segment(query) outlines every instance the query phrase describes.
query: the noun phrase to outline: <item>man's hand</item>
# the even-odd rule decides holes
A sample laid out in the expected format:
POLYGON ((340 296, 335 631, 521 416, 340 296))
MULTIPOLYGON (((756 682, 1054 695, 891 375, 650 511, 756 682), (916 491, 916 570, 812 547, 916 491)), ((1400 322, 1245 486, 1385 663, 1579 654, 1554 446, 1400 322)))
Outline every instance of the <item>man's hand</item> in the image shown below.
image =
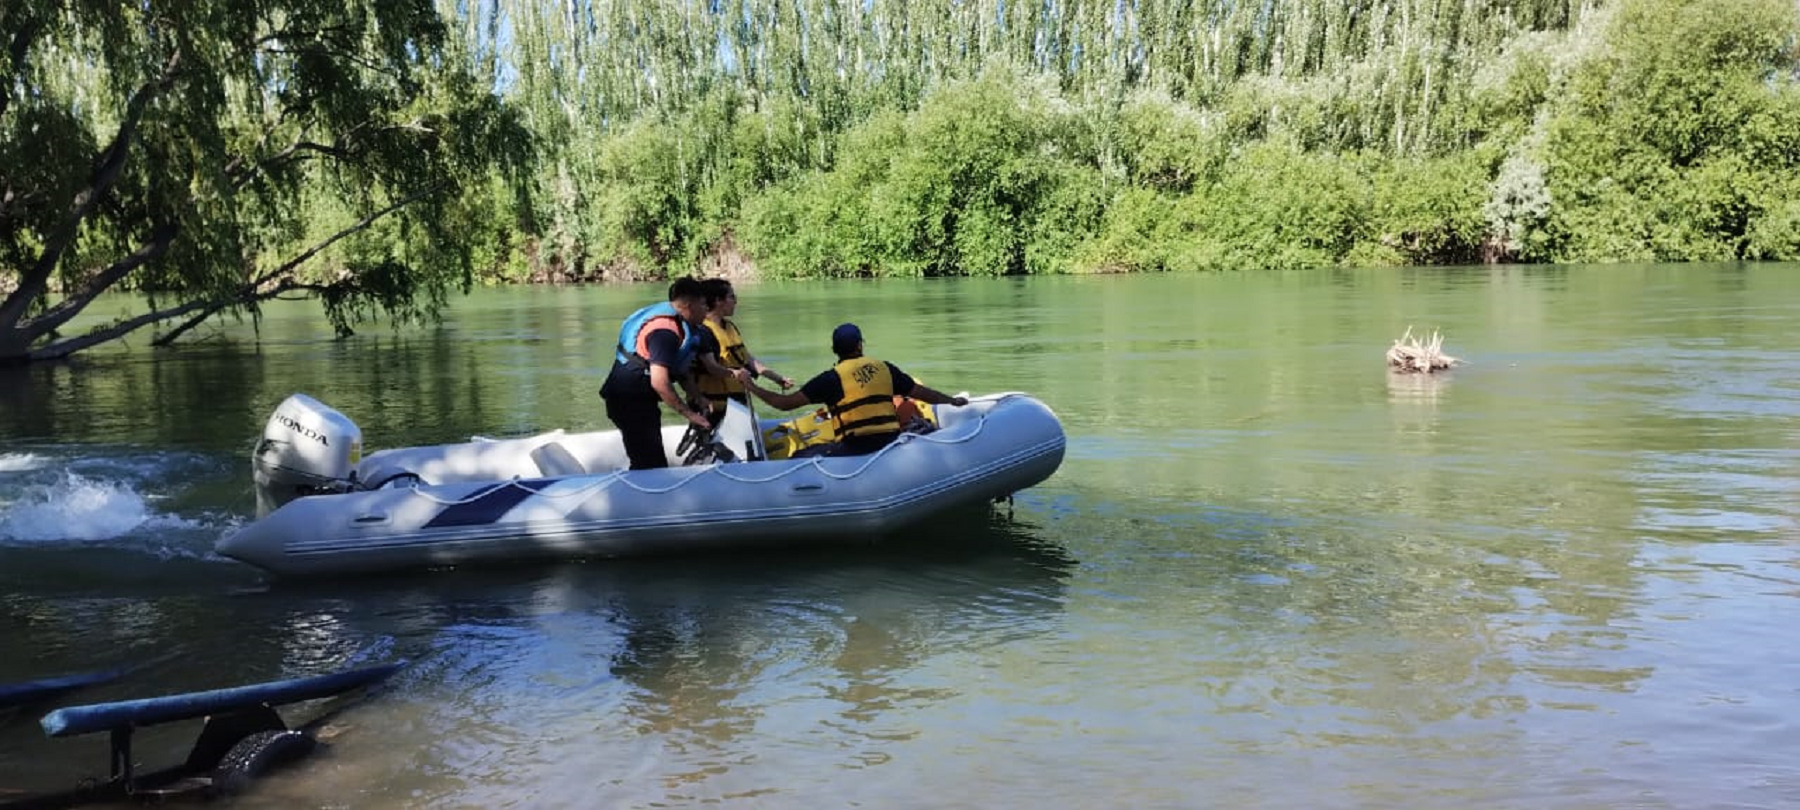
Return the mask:
POLYGON ((741 384, 748 384, 753 377, 749 370, 744 368, 730 369, 731 377, 741 384))
POLYGON ((796 384, 792 379, 780 374, 771 371, 770 374, 784 391, 791 388, 796 384))
POLYGON ((968 405, 968 399, 961 396, 951 397, 948 404, 959 407, 968 405))
POLYGON ((685 412, 684 416, 689 423, 702 430, 712 430, 712 425, 703 412, 697 409, 692 409, 685 412))

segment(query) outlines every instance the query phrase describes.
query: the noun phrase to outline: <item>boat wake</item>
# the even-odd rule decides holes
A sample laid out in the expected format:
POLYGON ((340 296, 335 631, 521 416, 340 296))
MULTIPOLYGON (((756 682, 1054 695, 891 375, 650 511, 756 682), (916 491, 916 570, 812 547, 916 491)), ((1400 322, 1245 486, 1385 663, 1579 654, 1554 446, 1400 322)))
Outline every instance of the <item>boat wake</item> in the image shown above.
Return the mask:
POLYGON ((47 460, 43 457, 30 453, 0 453, 0 473, 24 472, 37 469, 45 464, 47 460))
POLYGON ((181 476, 170 476, 171 467, 192 467, 191 460, 160 458, 57 459, 38 454, 0 453, 0 547, 37 549, 115 547, 147 552, 162 558, 186 557, 193 558, 211 557, 209 542, 237 519, 212 515, 186 516, 159 509, 156 503, 166 497, 152 492, 153 480, 181 480, 181 476))

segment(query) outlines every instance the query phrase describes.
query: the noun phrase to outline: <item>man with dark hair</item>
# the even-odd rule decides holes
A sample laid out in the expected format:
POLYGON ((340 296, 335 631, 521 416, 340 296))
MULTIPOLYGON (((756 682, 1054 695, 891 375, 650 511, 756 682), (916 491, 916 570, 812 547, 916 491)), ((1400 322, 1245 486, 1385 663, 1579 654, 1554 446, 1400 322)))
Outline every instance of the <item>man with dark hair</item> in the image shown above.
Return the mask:
POLYGON ((704 415, 676 394, 674 384, 679 383, 692 401, 700 401, 689 371, 707 313, 704 291, 698 279, 682 277, 670 285, 667 303, 653 304, 636 311, 622 323, 615 351, 615 361, 600 391, 608 418, 619 429, 632 470, 666 467, 669 459, 662 440, 659 401, 684 417, 689 423, 704 429, 709 426, 704 415))
POLYGON ((731 317, 736 311, 738 299, 732 284, 727 279, 711 278, 700 282, 707 294, 709 313, 704 330, 700 330, 700 349, 701 367, 696 373, 699 390, 708 398, 709 417, 715 424, 724 416, 727 401, 734 399, 741 402, 748 402, 744 381, 750 377, 761 377, 775 382, 783 389, 792 388, 792 380, 778 373, 750 353, 737 326, 731 317))
POLYGON ((861 455, 875 452, 889 444, 899 435, 901 427, 894 401, 895 395, 908 396, 931 404, 961 406, 968 404, 965 397, 951 397, 918 383, 893 364, 864 356, 862 335, 857 325, 846 323, 837 327, 832 334, 832 348, 839 361, 834 367, 812 378, 796 392, 778 393, 761 388, 753 381, 746 382, 747 389, 774 408, 789 410, 811 404, 824 404, 832 414, 840 445, 831 455, 861 455))

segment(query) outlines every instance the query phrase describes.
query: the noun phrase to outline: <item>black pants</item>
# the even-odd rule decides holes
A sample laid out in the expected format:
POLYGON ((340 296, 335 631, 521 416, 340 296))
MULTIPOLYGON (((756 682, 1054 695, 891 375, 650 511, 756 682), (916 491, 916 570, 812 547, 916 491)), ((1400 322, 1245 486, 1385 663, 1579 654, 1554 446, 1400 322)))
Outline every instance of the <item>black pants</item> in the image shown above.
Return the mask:
POLYGON ((619 429, 632 470, 663 468, 668 466, 668 457, 663 443, 659 400, 633 397, 605 397, 607 418, 619 429))
POLYGON ((748 405, 748 394, 744 392, 735 392, 721 395, 707 394, 709 409, 708 418, 710 423, 715 427, 721 422, 728 408, 727 401, 731 399, 748 405))
POLYGON ((899 432, 894 431, 869 435, 854 436, 842 440, 826 455, 835 456, 851 456, 872 454, 892 443, 899 436, 899 432))

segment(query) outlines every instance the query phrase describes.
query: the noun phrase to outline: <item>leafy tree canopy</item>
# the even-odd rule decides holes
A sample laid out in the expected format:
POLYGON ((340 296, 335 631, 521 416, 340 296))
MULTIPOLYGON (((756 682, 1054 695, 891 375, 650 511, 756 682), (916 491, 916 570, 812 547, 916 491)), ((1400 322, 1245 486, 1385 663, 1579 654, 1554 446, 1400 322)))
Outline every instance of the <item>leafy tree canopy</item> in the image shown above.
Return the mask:
POLYGON ((470 280, 469 245, 456 234, 491 208, 496 195, 463 196, 458 188, 527 161, 531 142, 528 132, 448 42, 444 22, 430 0, 200 0, 122 4, 100 0, 36 0, 0 7, 7 84, 0 98, 0 336, 0 364, 54 358, 159 323, 161 344, 218 312, 256 312, 257 302, 285 294, 318 294, 340 332, 377 310, 402 319, 433 313, 447 290, 470 280), (71 337, 58 331, 102 293, 118 287, 147 294, 151 311, 71 337), (326 273, 308 261, 327 251, 338 257, 326 273), (398 231, 413 238, 380 238, 398 231))

